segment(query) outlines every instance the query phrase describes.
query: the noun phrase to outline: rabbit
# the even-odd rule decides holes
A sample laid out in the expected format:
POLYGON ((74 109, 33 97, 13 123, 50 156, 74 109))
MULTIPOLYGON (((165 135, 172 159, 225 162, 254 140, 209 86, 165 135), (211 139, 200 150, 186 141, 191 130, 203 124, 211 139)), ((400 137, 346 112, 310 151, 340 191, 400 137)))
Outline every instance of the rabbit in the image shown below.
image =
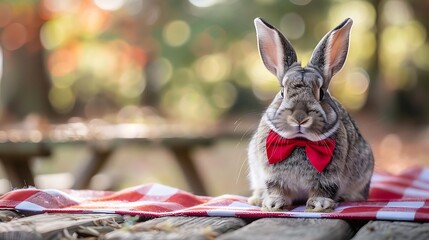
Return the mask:
POLYGON ((260 18, 256 18, 254 22, 256 30, 258 47, 261 59, 267 69, 276 76, 280 83, 280 90, 266 110, 248 146, 249 181, 253 195, 247 199, 249 204, 260 206, 263 211, 282 211, 297 203, 306 203, 305 211, 314 212, 332 212, 340 201, 359 201, 368 199, 370 181, 374 166, 374 160, 371 148, 359 131, 354 121, 345 109, 330 93, 328 89, 331 78, 342 68, 348 54, 350 29, 353 23, 352 19, 348 18, 324 36, 315 48, 308 64, 304 68, 297 60, 297 55, 290 42, 274 27, 260 18), (297 142, 287 150, 280 146, 289 142, 297 142), (310 146, 316 145, 323 148, 316 150, 310 146), (280 155, 289 151, 289 155, 280 155), (318 151, 323 153, 317 156, 318 151))

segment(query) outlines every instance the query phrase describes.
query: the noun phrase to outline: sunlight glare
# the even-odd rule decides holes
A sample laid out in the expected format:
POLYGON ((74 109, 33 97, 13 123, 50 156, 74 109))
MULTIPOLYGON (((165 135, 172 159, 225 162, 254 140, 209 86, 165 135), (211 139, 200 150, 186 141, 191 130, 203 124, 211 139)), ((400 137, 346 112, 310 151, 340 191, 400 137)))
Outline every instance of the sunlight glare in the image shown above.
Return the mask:
POLYGON ((220 0, 189 0, 189 2, 193 5, 197 7, 204 8, 210 7, 215 5, 220 2, 218 1, 220 0))
POLYGON ((119 9, 125 4, 125 0, 94 0, 95 5, 104 10, 111 11, 115 11, 119 9))

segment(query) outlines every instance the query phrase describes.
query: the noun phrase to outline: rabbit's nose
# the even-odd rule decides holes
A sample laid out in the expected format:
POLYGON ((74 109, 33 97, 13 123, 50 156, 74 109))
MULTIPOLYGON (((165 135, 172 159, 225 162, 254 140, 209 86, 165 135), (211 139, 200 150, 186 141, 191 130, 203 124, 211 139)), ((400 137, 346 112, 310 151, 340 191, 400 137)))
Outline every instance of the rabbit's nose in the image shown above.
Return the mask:
POLYGON ((299 111, 295 111, 292 115, 289 116, 287 120, 289 124, 289 125, 294 126, 305 127, 309 127, 313 123, 313 119, 312 117, 307 115, 304 111, 298 110, 299 111))
POLYGON ((305 127, 309 127, 312 123, 313 122, 312 117, 308 116, 306 118, 302 119, 299 123, 300 126, 305 127))

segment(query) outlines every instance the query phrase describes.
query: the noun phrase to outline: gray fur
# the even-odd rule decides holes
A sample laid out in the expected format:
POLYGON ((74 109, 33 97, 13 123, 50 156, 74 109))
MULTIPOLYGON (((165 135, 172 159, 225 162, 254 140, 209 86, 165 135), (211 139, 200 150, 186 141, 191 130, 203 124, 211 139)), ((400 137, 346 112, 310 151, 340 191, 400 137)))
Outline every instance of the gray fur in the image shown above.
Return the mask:
MULTIPOLYGON (((367 199, 369 186, 374 164, 371 148, 361 135, 355 123, 347 112, 336 99, 334 99, 326 89, 332 76, 326 76, 320 68, 311 63, 306 67, 302 68, 299 63, 293 63, 285 72, 284 76, 279 80, 284 88, 284 98, 279 91, 267 109, 249 145, 248 153, 249 169, 249 177, 253 194, 249 199, 249 203, 260 206, 265 210, 272 211, 278 211, 286 208, 296 201, 307 201, 306 210, 311 211, 332 211, 337 201, 355 201, 367 199), (303 148, 296 148, 288 158, 281 162, 274 164, 269 164, 266 155, 266 141, 270 128, 285 138, 306 138, 312 141, 317 141, 329 138, 336 139, 337 144, 331 161, 324 170, 320 173, 310 164, 303 148), (325 92, 323 99, 318 99, 320 89, 325 92)), ((341 24, 322 39, 318 46, 326 45, 326 39, 334 32, 350 22, 350 21, 341 24)), ((340 59, 341 66, 330 66, 328 72, 335 73, 341 68, 344 61, 340 59)), ((319 57, 326 54, 322 49, 316 47, 315 54, 319 57)), ((341 53, 342 57, 346 56, 348 49, 348 35, 347 44, 341 53)))

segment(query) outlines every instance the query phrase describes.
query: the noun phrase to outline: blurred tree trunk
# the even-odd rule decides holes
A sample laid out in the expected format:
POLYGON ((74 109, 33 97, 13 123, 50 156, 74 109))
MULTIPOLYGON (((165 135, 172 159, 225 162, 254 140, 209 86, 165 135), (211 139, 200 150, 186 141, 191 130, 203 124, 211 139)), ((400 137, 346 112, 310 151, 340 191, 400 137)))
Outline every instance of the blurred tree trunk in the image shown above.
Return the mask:
POLYGON ((49 79, 45 71, 42 51, 34 52, 29 52, 24 49, 19 49, 5 54, 10 55, 5 58, 4 65, 5 69, 1 85, 1 94, 3 107, 6 113, 20 119, 31 113, 36 113, 43 116, 52 117, 54 114, 48 99, 50 84, 49 79))
POLYGON ((373 5, 376 12, 376 16, 374 28, 375 42, 375 49, 371 64, 368 69, 368 73, 371 79, 368 92, 368 98, 363 110, 368 111, 372 113, 380 113, 385 114, 384 110, 389 93, 387 91, 383 86, 383 77, 382 70, 380 64, 380 36, 383 30, 383 26, 381 20, 381 5, 384 0, 376 0, 372 1, 367 1, 373 5))
POLYGON ((4 27, 2 33, 3 66, 3 74, 0 87, 0 97, 3 110, 3 118, 21 119, 25 118, 28 114, 33 113, 47 117, 54 117, 55 113, 49 101, 49 92, 51 84, 45 66, 44 55, 44 51, 40 41, 40 30, 44 21, 37 12, 38 4, 35 4, 35 6, 24 10, 15 14, 10 24, 22 24, 25 28, 25 35, 24 33, 25 42, 22 46, 16 49, 10 49, 5 42, 5 30, 8 26, 4 27))
MULTIPOLYGON (((429 77, 429 73, 428 69, 422 69, 417 67, 410 55, 403 63, 403 67, 402 71, 406 72, 408 70, 414 74, 407 74, 409 78, 416 78, 416 83, 405 88, 389 89, 385 83, 390 80, 386 78, 381 65, 381 61, 379 52, 380 46, 380 36, 384 27, 380 17, 382 13, 383 4, 385 4, 386 0, 377 0, 373 2, 374 6, 377 11, 376 30, 376 39, 377 45, 375 54, 375 59, 373 67, 370 71, 372 81, 369 90, 369 94, 366 109, 370 110, 374 110, 373 113, 377 114, 381 117, 383 121, 391 122, 410 121, 419 124, 426 124, 429 119, 429 105, 426 103, 429 102, 429 84, 427 80, 429 77)), ((414 19, 421 23, 425 28, 426 33, 429 32, 429 19, 427 12, 429 5, 429 1, 408 1, 407 3, 412 9, 414 19)), ((426 45, 428 41, 426 38, 426 45)))
MULTIPOLYGON (((403 106, 401 113, 407 117, 407 118, 411 118, 416 122, 427 125, 429 121, 429 80, 429 69, 425 68, 419 67, 414 63, 410 63, 416 75, 416 84, 408 90, 409 89, 405 90, 398 93, 397 101, 403 100, 402 106, 403 106)), ((421 23, 425 30, 427 35, 429 32, 429 17, 428 13, 429 5, 429 1, 408 1, 411 7, 415 16, 415 20, 421 23)), ((429 45, 429 38, 426 37, 425 45, 429 45)))
POLYGON ((151 56, 153 54, 149 55, 148 61, 146 65, 144 73, 146 80, 146 87, 141 97, 141 104, 152 107, 158 107, 160 99, 159 83, 159 67, 155 62, 155 58, 151 56))

